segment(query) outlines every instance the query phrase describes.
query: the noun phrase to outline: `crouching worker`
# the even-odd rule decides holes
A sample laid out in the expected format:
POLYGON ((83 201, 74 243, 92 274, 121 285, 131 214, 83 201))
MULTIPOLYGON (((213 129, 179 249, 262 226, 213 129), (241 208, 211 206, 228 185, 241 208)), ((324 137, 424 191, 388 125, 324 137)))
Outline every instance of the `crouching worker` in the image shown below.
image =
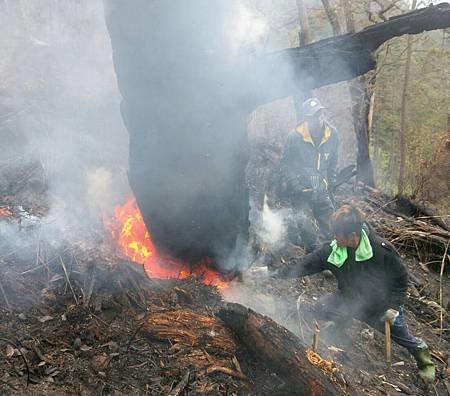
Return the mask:
POLYGON ((362 212, 358 209, 349 205, 344 205, 331 216, 330 225, 335 238, 333 241, 287 266, 276 271, 275 276, 291 278, 313 274, 325 270, 331 271, 338 280, 338 290, 319 299, 312 310, 317 319, 332 322, 336 331, 342 330, 351 323, 351 318, 356 318, 384 333, 384 322, 387 318, 391 324, 391 337, 398 344, 406 348, 416 359, 420 375, 425 382, 432 382, 435 377, 435 366, 431 360, 429 350, 424 341, 411 335, 405 323, 403 305, 406 298, 408 278, 406 269, 394 248, 386 241, 381 238, 365 224, 362 212))

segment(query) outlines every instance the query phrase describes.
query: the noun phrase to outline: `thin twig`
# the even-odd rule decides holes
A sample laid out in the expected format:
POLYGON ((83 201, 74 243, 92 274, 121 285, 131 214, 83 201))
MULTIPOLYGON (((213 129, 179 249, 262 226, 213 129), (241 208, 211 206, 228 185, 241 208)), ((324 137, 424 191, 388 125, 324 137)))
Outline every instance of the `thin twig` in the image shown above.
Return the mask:
POLYGON ((301 298, 305 292, 304 292, 298 297, 296 305, 300 331, 303 342, 303 343, 307 343, 306 342, 303 329, 302 322, 301 305, 301 298))
POLYGON ((70 280, 69 277, 66 267, 63 260, 61 256, 59 256, 61 266, 62 266, 64 274, 65 274, 66 280, 70 288, 74 298, 77 306, 78 304, 78 300, 75 293, 70 280))
POLYGON ((84 296, 83 301, 84 299, 83 303, 84 307, 88 307, 91 299, 95 284, 96 280, 96 277, 95 268, 90 279, 87 291, 86 293, 83 288, 83 292, 84 296))
MULTIPOLYGON (((442 259, 439 278, 439 298, 440 306, 443 307, 443 277, 445 266, 445 262, 447 257, 447 253, 450 243, 450 239, 449 239, 442 259)), ((443 341, 442 340, 443 328, 443 321, 444 309, 440 309, 440 338, 439 342, 443 341)))
MULTIPOLYGON (((395 198, 391 200, 380 206, 373 212, 368 216, 367 215, 367 220, 371 219, 373 216, 382 210, 383 210, 389 205, 396 202, 397 200, 397 198, 395 198)), ((370 205, 375 202, 370 201, 367 206, 371 206, 370 205)), ((378 201, 377 203, 376 201, 375 203, 379 205, 378 201)))
POLYGON ((170 391, 169 396, 179 396, 188 384, 190 375, 190 370, 188 369, 187 371, 180 382, 177 384, 175 388, 170 391))
POLYGON ((142 321, 136 329, 135 331, 130 338, 130 339, 127 344, 126 352, 125 353, 127 356, 127 361, 128 359, 128 353, 130 349, 131 345, 131 344, 136 336, 142 328, 146 322, 146 318, 147 319, 150 312, 150 310, 147 310, 142 321))
POLYGON ((25 271, 21 273, 17 274, 22 276, 24 275, 35 271, 44 267, 44 265, 40 265, 38 266, 33 268, 25 271))
POLYGON ((319 345, 320 329, 318 322, 316 320, 315 325, 313 339, 312 350, 315 352, 317 352, 318 346, 319 345))
POLYGON ((450 217, 450 215, 436 215, 432 216, 423 216, 415 217, 415 219, 424 219, 439 218, 450 217))
POLYGON ((146 360, 148 361, 144 361, 144 362, 137 365, 129 366, 130 369, 133 369, 140 368, 150 363, 150 361, 146 360))
POLYGON ((229 367, 215 366, 211 366, 207 368, 206 373, 207 374, 211 374, 217 372, 218 372, 237 378, 243 380, 247 380, 247 377, 243 374, 236 371, 228 368, 229 367))
POLYGON ((7 296, 3 287, 3 285, 0 279, 0 290, 5 301, 8 311, 11 311, 11 307, 8 300, 7 296))

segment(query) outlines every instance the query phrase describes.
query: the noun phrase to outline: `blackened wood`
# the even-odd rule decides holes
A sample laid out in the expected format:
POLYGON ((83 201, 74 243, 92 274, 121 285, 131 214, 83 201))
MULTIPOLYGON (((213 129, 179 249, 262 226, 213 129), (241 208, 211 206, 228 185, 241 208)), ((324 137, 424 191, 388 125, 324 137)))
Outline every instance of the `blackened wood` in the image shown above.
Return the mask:
POLYGON ((190 370, 187 370, 187 371, 180 382, 178 383, 174 389, 170 392, 168 396, 179 396, 183 391, 186 387, 189 381, 190 374, 190 370))
POLYGON ((104 0, 106 21, 111 40, 118 85, 123 98, 121 109, 124 122, 130 134, 129 181, 144 219, 158 248, 193 264, 206 256, 212 257, 227 270, 247 262, 245 248, 248 239, 249 203, 245 172, 248 160, 246 124, 248 115, 259 105, 318 87, 350 79, 365 73, 374 67, 373 51, 384 42, 396 36, 450 26, 450 5, 444 4, 409 13, 383 23, 374 25, 358 33, 342 35, 301 47, 261 56, 244 48, 232 48, 240 42, 233 29, 241 2, 237 0, 153 0, 135 0, 131 3, 123 0, 104 0))
MULTIPOLYGON (((406 34, 417 34, 422 32, 450 27, 450 4, 442 3, 413 11, 391 18, 385 22, 372 25, 357 33, 350 33, 325 39, 303 47, 288 49, 271 56, 269 60, 272 66, 273 75, 276 75, 277 64, 277 59, 288 57, 293 68, 298 87, 311 89, 351 79, 364 74, 373 69, 375 65, 374 51, 383 43, 393 38, 406 34)), ((291 87, 291 91, 295 88, 291 87)))
POLYGON ((429 222, 442 228, 445 230, 450 231, 448 226, 442 219, 442 218, 436 210, 431 207, 427 206, 423 203, 421 203, 404 196, 398 196, 397 199, 396 204, 400 212, 404 213, 409 216, 416 218, 423 218, 428 220, 429 222))
POLYGON ((341 394, 337 385, 318 368, 310 363, 306 356, 306 348, 295 335, 269 318, 259 314, 239 304, 228 303, 218 313, 219 317, 234 331, 238 338, 262 360, 266 363, 292 386, 291 391, 297 395, 337 395, 341 394))
POLYGON ((233 9, 239 5, 239 1, 181 0, 135 0, 131 2, 119 0, 105 0, 106 21, 111 39, 118 83, 123 99, 121 109, 124 121, 130 135, 129 182, 146 224, 159 250, 194 264, 206 257, 214 258, 222 267, 235 266, 243 255, 248 237, 249 196, 245 178, 245 170, 248 158, 246 120, 254 105, 247 98, 249 91, 247 80, 248 60, 238 56, 232 59, 228 45, 234 45, 232 38, 227 36, 227 21, 233 23, 233 9))

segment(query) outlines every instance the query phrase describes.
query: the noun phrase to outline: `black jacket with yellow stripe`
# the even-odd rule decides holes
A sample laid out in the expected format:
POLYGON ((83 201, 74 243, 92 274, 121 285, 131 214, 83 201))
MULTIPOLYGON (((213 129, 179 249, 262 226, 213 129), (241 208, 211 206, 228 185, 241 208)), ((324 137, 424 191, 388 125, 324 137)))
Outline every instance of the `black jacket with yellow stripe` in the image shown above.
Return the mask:
POLYGON ((335 182, 338 156, 338 146, 339 142, 336 130, 328 124, 325 125, 322 138, 319 144, 315 144, 308 129, 308 125, 305 121, 289 134, 280 165, 280 169, 281 175, 286 183, 288 189, 292 189, 296 191, 304 191, 321 189, 325 190, 335 182))

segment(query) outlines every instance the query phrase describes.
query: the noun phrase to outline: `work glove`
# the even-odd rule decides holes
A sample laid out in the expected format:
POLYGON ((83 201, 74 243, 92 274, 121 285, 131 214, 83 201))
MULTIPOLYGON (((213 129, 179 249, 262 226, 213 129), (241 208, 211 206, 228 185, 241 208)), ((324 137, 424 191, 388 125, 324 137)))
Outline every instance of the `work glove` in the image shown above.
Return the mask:
POLYGON ((386 320, 389 321, 390 325, 392 326, 395 322, 397 318, 399 315, 399 311, 392 309, 388 309, 380 319, 381 321, 385 322, 386 320))
POLYGON ((311 191, 312 191, 312 189, 306 185, 304 177, 300 176, 296 176, 296 177, 291 179, 290 182, 290 183, 292 190, 298 193, 304 192, 304 191, 308 189, 311 191))
POLYGON ((272 277, 276 277, 277 275, 277 270, 273 270, 266 266, 262 266, 260 267, 255 267, 250 269, 249 271, 249 275, 253 278, 260 279, 272 277))
POLYGON ((261 267, 257 267, 251 268, 249 272, 250 272, 251 276, 257 278, 265 278, 269 276, 269 270, 267 266, 263 266, 261 267))

